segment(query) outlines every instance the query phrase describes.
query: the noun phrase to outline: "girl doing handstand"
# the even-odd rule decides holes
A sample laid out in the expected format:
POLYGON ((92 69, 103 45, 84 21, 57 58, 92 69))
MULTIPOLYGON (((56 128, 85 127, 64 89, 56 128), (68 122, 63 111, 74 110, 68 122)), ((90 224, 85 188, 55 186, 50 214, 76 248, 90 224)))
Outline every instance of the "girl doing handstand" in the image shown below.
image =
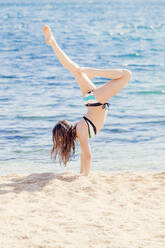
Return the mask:
POLYGON ((74 126, 71 122, 64 120, 60 121, 53 127, 52 133, 53 147, 51 151, 51 155, 56 159, 58 157, 60 162, 62 162, 66 165, 70 158, 71 154, 75 152, 75 143, 76 139, 79 141, 81 150, 81 165, 80 174, 87 176, 90 170, 92 157, 91 152, 89 141, 88 139, 94 137, 100 130, 103 126, 106 118, 108 106, 109 105, 107 102, 110 98, 119 92, 127 83, 131 77, 131 72, 126 69, 98 69, 86 67, 81 67, 70 59, 59 46, 56 41, 53 35, 49 26, 44 26, 43 31, 47 45, 50 45, 53 49, 59 60, 62 65, 72 73, 80 88, 83 97, 84 103, 87 107, 87 113, 74 126), (100 87, 96 87, 91 80, 93 78, 97 76, 111 79, 110 81, 100 87))

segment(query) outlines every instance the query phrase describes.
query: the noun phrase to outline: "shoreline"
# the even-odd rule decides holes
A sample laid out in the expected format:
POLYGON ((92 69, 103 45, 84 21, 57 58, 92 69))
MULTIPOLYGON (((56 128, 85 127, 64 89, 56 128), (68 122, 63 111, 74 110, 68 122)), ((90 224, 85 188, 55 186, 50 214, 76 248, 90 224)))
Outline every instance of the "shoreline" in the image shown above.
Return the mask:
POLYGON ((23 246, 33 248, 73 248, 77 247, 106 248, 145 248, 164 248, 165 242, 165 172, 144 173, 138 172, 115 172, 111 173, 103 172, 91 172, 88 177, 83 177, 71 172, 63 173, 50 173, 14 174, 0 176, 0 196, 1 208, 0 223, 3 227, 0 232, 0 238, 1 248, 8 248, 12 246, 18 248, 23 246))

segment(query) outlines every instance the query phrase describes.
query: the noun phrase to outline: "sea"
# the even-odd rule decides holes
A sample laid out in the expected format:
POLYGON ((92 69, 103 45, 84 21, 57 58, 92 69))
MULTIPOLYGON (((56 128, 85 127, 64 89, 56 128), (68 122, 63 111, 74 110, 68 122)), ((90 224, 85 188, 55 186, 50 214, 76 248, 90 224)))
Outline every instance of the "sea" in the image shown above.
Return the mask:
MULTIPOLYGON (((123 171, 146 172, 156 172, 165 170, 165 0, 48 0, 0 0, 0 175, 20 173, 43 173, 47 172, 60 173, 68 171, 78 172, 80 168, 80 147, 77 143, 76 155, 72 157, 66 168, 58 163, 51 160, 50 155, 52 144, 52 129, 57 121, 65 119, 75 123, 87 112, 83 104, 81 92, 72 74, 61 65, 51 47, 46 45, 42 30, 44 25, 49 25, 59 45, 71 59, 80 65, 97 68, 114 69, 125 68, 132 71, 132 79, 118 94, 109 100, 110 107, 104 127, 90 142, 93 156, 91 170, 108 172, 123 171)), ((93 81, 97 86, 105 84, 109 79, 96 77, 93 81)))

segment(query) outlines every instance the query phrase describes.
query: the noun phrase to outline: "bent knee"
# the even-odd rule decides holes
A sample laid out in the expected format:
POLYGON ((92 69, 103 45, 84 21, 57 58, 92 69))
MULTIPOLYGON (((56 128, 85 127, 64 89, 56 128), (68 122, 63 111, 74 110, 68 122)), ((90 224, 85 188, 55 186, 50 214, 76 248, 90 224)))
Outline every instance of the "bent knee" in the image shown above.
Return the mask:
POLYGON ((131 71, 127 69, 123 69, 124 76, 127 77, 128 82, 130 80, 132 76, 132 72, 131 71))

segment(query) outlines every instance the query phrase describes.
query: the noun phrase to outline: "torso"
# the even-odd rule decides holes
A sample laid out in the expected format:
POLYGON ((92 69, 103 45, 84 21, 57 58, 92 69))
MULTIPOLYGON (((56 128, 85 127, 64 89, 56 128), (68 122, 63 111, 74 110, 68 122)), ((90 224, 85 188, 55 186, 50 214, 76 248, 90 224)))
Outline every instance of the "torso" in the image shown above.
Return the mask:
MULTIPOLYGON (((91 120, 96 127, 97 133, 103 128, 105 120, 107 115, 107 111, 106 110, 101 107, 103 106, 99 106, 95 107, 87 107, 88 110, 86 115, 85 116, 90 120, 91 120)), ((88 138, 88 129, 86 124, 83 118, 76 124, 77 137, 78 136, 82 134, 83 135, 87 135, 88 138)))
POLYGON ((96 127, 98 133, 101 130, 104 125, 105 120, 107 115, 107 111, 104 110, 106 109, 102 109, 102 106, 97 106, 99 107, 88 107, 88 111, 86 115, 86 117, 90 119, 96 127))

